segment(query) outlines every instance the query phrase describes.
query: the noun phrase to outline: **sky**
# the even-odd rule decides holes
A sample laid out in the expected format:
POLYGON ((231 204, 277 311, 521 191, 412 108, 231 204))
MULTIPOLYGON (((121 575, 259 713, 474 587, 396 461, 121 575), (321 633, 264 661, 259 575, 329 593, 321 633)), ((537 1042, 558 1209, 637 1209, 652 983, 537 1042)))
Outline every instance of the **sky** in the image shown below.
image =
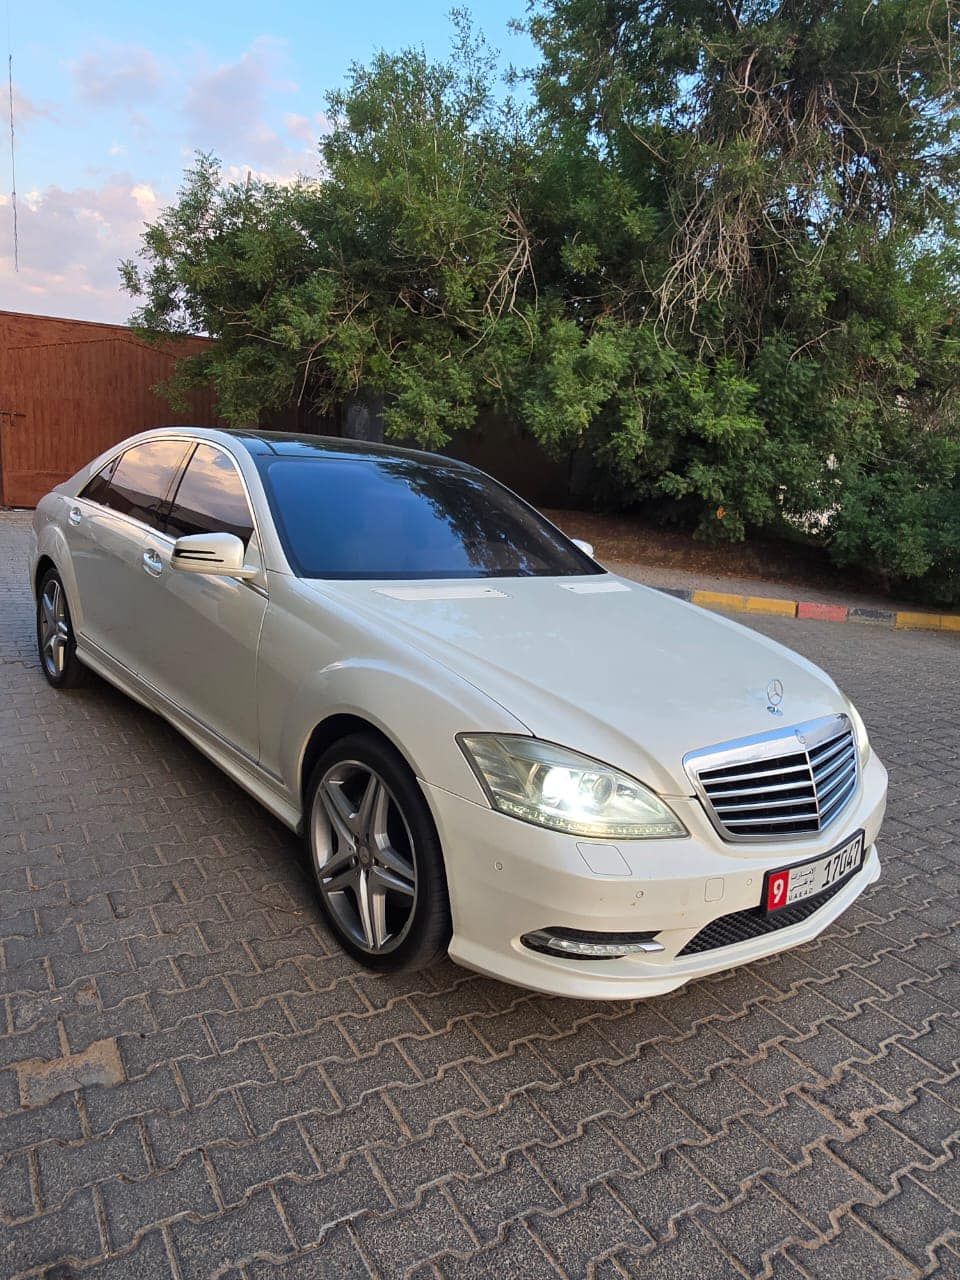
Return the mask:
MULTIPOLYGON (((15 151, 20 270, 14 271, 12 189, 6 83, 0 105, 0 309, 125 323, 136 304, 120 288, 117 263, 136 252, 143 225, 174 199, 184 171, 197 151, 214 152, 230 177, 254 173, 282 180, 318 173, 317 141, 326 127, 325 92, 342 85, 352 62, 366 63, 377 50, 422 46, 428 55, 442 57, 451 49, 450 0, 312 0, 193 0, 163 0, 142 4, 121 0, 58 3, 0 0, 0 34, 5 74, 8 49, 13 54, 15 151)), ((531 66, 535 56, 527 37, 508 31, 509 20, 523 16, 526 0, 479 0, 470 7, 476 25, 501 53, 501 65, 531 66)))

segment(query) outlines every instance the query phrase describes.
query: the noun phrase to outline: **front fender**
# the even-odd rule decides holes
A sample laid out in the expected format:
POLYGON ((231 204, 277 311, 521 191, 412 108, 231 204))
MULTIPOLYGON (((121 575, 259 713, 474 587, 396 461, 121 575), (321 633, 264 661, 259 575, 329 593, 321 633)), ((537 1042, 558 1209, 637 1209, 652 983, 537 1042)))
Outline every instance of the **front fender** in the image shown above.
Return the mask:
POLYGON ((295 803, 299 804, 302 761, 315 727, 334 715, 352 715, 372 724, 393 743, 420 779, 473 801, 487 803, 454 738, 461 732, 528 733, 526 727, 488 695, 428 655, 330 599, 320 602, 315 592, 287 575, 269 574, 271 596, 260 636, 257 685, 262 766, 276 776, 295 803))
POLYGON ((387 661, 370 658, 335 663, 312 673, 299 688, 289 706, 281 734, 281 774, 293 791, 299 790, 304 753, 315 728, 325 720, 336 715, 352 715, 370 723, 391 741, 420 780, 486 806, 487 800, 455 741, 458 732, 524 733, 526 728, 506 711, 464 682, 446 676, 443 681, 423 679, 423 672, 405 670, 387 661))

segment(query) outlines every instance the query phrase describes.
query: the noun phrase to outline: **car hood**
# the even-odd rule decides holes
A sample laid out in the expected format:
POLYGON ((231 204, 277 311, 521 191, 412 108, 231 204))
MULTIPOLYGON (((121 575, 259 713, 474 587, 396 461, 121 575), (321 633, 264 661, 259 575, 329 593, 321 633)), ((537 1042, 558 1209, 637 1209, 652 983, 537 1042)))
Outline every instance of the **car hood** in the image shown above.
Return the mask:
POLYGON ((845 710, 846 700, 829 677, 805 659, 773 641, 730 620, 614 575, 586 577, 404 582, 312 582, 321 594, 332 594, 393 639, 411 644, 503 706, 536 736, 562 744, 630 772, 664 794, 687 795, 693 791, 681 761, 689 751, 845 710), (772 711, 768 688, 774 680, 782 685, 782 702, 772 711))

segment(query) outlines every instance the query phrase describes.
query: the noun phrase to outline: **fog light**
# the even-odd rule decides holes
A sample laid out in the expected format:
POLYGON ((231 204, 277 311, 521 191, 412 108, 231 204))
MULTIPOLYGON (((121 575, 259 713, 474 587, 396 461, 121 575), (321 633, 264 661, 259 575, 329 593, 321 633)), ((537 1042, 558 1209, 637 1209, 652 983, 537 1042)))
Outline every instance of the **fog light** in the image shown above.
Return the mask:
POLYGON ((576 959, 607 959, 620 958, 631 954, 664 952, 664 946, 655 940, 655 932, 627 933, 583 931, 557 926, 539 930, 523 935, 521 941, 526 947, 542 953, 576 959))

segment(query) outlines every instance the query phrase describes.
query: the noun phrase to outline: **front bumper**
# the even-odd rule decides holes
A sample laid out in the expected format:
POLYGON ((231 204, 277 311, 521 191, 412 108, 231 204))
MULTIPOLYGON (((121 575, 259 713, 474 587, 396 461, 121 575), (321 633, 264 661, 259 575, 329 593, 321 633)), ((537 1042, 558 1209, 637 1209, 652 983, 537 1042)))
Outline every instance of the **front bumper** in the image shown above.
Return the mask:
POLYGON ((852 802, 827 831, 810 838, 755 844, 734 844, 721 841, 696 798, 669 801, 691 835, 681 840, 589 842, 524 823, 425 783, 423 787, 434 816, 444 851, 453 920, 450 958, 484 974, 551 994, 596 999, 630 999, 664 994, 696 977, 723 970, 781 951, 813 938, 844 911, 881 872, 875 843, 885 811, 887 776, 882 764, 871 752, 852 802), (862 869, 804 921, 736 944, 684 956, 677 954, 704 926, 716 918, 759 906, 765 872, 829 852, 862 827, 867 850, 862 869), (655 932, 663 952, 602 960, 569 959, 531 951, 520 938, 535 930, 558 926, 591 932, 655 932))

